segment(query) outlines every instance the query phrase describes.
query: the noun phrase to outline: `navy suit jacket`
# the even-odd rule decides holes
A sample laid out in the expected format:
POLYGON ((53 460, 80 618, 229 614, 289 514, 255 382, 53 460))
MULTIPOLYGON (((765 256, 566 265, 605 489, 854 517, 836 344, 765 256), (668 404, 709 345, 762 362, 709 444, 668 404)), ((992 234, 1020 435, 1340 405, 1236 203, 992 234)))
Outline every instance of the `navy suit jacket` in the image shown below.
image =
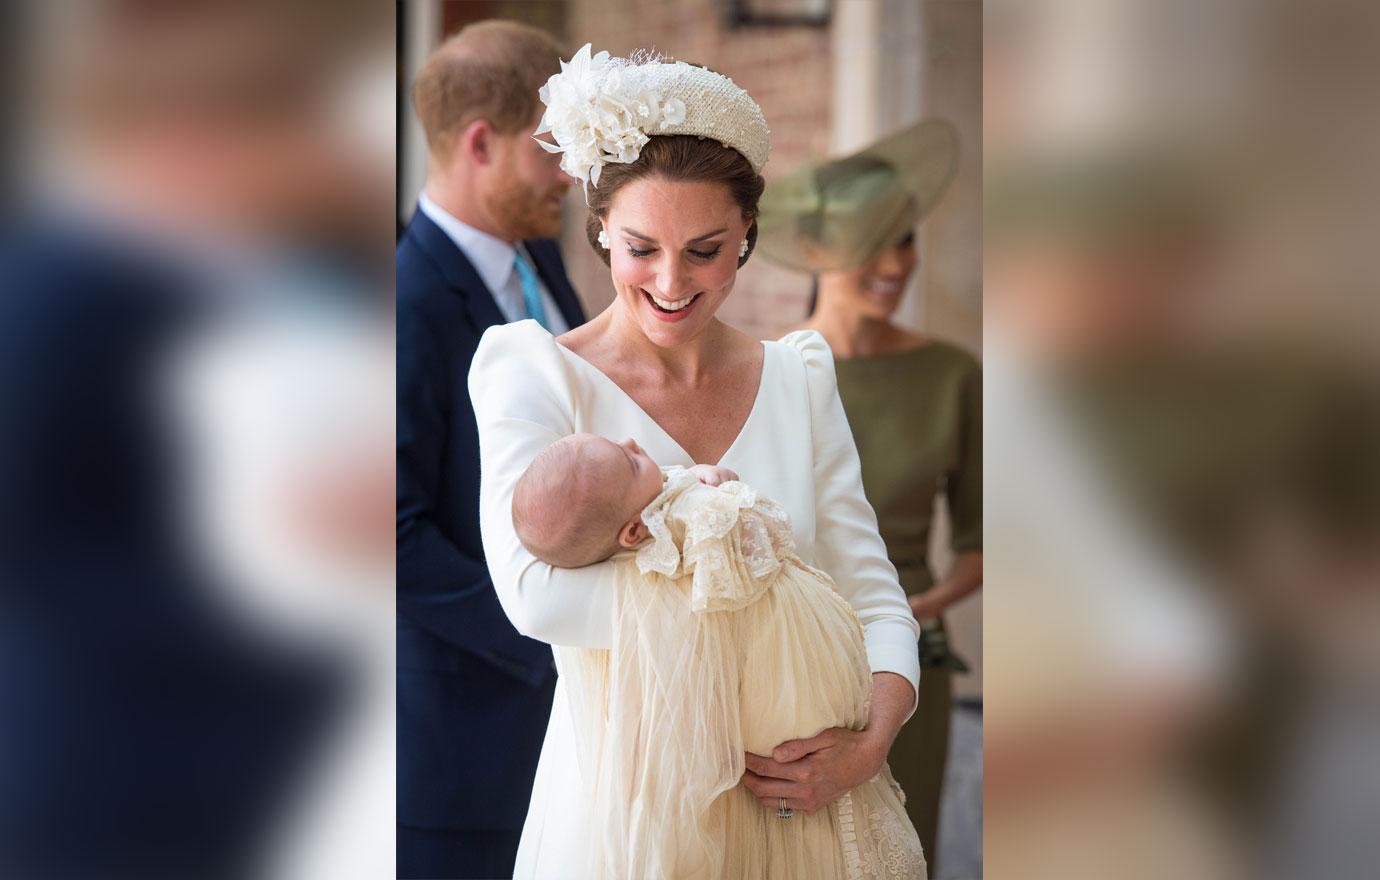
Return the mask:
MULTIPOLYGON (((397 660, 398 666, 397 821, 422 828, 517 829, 523 824, 554 691, 555 674, 549 645, 519 635, 499 605, 483 556, 478 519, 480 466, 477 430, 466 382, 472 358, 484 330, 506 320, 470 262, 440 228, 418 209, 397 248, 397 660)), ((554 241, 525 241, 537 270, 571 328, 585 321, 554 241)))

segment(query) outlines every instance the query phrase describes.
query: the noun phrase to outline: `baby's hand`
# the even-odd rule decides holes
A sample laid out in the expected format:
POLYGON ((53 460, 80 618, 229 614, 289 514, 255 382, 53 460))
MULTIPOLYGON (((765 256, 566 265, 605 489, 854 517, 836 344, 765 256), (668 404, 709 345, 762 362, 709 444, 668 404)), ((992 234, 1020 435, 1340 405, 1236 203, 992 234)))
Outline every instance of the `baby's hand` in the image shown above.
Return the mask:
POLYGON ((739 476, 733 471, 729 469, 710 465, 695 465, 690 469, 701 483, 711 486, 717 486, 725 482, 738 480, 739 476))

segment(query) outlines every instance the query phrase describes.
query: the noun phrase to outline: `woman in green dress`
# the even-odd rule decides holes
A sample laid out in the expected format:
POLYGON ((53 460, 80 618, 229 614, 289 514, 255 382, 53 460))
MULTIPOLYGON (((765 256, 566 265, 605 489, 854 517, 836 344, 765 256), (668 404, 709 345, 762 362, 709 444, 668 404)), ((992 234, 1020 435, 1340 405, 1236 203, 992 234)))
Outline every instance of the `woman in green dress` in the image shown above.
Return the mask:
POLYGON ((888 757, 933 870, 937 860, 938 809, 948 747, 952 672, 965 667, 948 649, 942 615, 945 610, 980 587, 982 578, 982 472, 981 372, 977 360, 959 348, 898 326, 892 319, 919 260, 914 229, 944 191, 956 165, 957 143, 951 125, 932 121, 911 128, 856 155, 799 170, 766 192, 757 250, 778 261, 816 274, 817 298, 805 327, 820 331, 834 352, 839 391, 861 458, 864 490, 878 517, 880 530, 922 630, 921 653, 923 672, 916 712, 897 738, 888 757), (930 535, 937 496, 945 500, 950 518, 953 561, 947 572, 936 573, 930 561, 930 535))

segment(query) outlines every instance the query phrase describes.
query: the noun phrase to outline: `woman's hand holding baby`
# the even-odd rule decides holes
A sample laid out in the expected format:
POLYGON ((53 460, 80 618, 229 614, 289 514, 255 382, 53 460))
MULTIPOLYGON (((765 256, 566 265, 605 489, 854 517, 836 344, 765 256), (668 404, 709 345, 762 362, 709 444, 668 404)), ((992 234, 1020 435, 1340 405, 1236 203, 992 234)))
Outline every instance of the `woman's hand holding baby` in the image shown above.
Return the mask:
POLYGON ((893 672, 873 673, 873 696, 867 728, 860 731, 843 728, 828 729, 809 739, 787 741, 777 746, 770 757, 747 753, 742 783, 757 797, 763 806, 775 811, 782 805, 811 814, 874 777, 881 769, 894 740, 915 702, 915 691, 905 678, 893 672))
POLYGON ((771 758, 748 753, 742 783, 757 797, 763 806, 774 811, 781 805, 811 814, 824 807, 851 789, 868 781, 879 771, 886 758, 888 742, 884 744, 866 731, 832 728, 810 739, 792 741, 776 747, 771 758))
POLYGON ((696 465, 688 469, 695 474, 700 482, 710 486, 718 486, 725 482, 734 481, 740 479, 737 473, 729 469, 711 465, 696 465))

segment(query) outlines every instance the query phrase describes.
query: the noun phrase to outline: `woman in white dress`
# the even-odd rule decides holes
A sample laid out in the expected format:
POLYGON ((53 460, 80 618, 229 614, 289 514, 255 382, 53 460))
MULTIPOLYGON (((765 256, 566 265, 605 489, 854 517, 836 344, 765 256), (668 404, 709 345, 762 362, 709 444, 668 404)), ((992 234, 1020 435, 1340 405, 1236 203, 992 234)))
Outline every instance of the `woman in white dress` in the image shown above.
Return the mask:
MULTIPOLYGON (((723 76, 684 63, 592 57, 586 45, 541 92, 548 109, 539 133, 551 131, 566 171, 586 182, 590 242, 610 265, 615 302, 587 324, 555 340, 531 320, 489 329, 480 344, 469 378, 482 449, 481 526, 486 556, 500 601, 519 632, 552 644, 561 675, 515 868, 516 878, 588 877, 591 843, 603 830, 586 809, 592 768, 580 766, 589 733, 571 714, 581 700, 571 676, 585 651, 609 648, 614 606, 613 561, 567 571, 543 564, 522 547, 511 524, 513 487, 536 455, 556 439, 575 432, 637 438, 656 462, 665 465, 717 464, 736 471, 789 512, 800 558, 829 573, 861 621, 873 682, 872 702, 864 729, 833 729, 781 744, 769 755, 747 755, 742 783, 780 822, 835 807, 841 796, 879 774, 896 733, 914 709, 919 678, 918 630, 863 494, 858 458, 836 389, 832 356, 822 337, 811 330, 762 344, 715 319, 756 239, 755 217, 769 145, 765 121, 753 99, 723 76)), ((896 865, 850 859, 843 839, 845 877, 898 876, 896 865)), ((847 833, 885 835, 885 829, 850 828, 847 833)), ((898 875, 922 876, 922 865, 898 875)))

